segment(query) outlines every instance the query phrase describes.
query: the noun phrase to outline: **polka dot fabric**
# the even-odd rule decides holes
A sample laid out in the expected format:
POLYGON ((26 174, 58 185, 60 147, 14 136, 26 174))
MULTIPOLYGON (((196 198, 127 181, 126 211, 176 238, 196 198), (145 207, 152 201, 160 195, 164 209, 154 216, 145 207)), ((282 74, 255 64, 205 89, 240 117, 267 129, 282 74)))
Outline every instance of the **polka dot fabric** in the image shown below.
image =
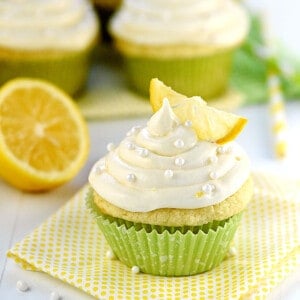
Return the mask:
POLYGON ((262 299, 291 272, 300 264, 300 248, 299 225, 297 218, 300 214, 300 202, 296 200, 300 190, 299 185, 262 174, 253 174, 256 188, 254 198, 244 215, 234 241, 237 254, 226 259, 216 268, 211 271, 198 275, 185 277, 163 277, 132 273, 131 269, 127 267, 117 260, 112 260, 106 257, 106 253, 109 249, 106 242, 91 215, 86 209, 85 202, 86 187, 76 194, 65 206, 29 235, 9 250, 8 256, 12 258, 25 269, 42 271, 62 280, 100 299, 238 299, 262 299))

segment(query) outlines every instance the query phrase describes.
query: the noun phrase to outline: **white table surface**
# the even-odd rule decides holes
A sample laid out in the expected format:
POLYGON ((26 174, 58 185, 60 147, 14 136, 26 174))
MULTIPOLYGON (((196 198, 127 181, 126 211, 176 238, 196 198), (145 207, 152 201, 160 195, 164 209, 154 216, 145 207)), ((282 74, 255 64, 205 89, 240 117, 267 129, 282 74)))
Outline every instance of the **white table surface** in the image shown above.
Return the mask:
MULTIPOLYGON (((21 239, 68 201, 73 194, 87 181, 87 176, 90 168, 95 161, 106 152, 106 144, 110 142, 118 143, 133 125, 145 124, 146 119, 132 119, 117 121, 96 122, 88 123, 92 142, 90 155, 86 165, 76 178, 67 184, 48 193, 32 194, 21 192, 1 181, 0 184, 0 299, 6 300, 23 299, 49 299, 51 291, 56 291, 65 299, 91 299, 93 298, 70 286, 41 272, 24 271, 10 259, 7 259, 5 253, 13 244, 21 239), (16 284, 17 280, 24 280, 30 287, 30 291, 23 293, 16 290, 16 284)), ((237 112, 249 118, 249 123, 238 139, 240 143, 247 151, 252 161, 252 168, 272 171, 280 174, 284 173, 291 177, 298 176, 300 160, 292 158, 300 152, 300 142, 299 138, 300 126, 300 101, 287 104, 287 109, 289 125, 289 142, 292 149, 291 157, 285 162, 276 161, 273 157, 272 139, 270 134, 268 113, 265 105, 246 107, 242 108, 237 112)), ((285 281, 270 295, 268 299, 300 299, 300 268, 285 281)))

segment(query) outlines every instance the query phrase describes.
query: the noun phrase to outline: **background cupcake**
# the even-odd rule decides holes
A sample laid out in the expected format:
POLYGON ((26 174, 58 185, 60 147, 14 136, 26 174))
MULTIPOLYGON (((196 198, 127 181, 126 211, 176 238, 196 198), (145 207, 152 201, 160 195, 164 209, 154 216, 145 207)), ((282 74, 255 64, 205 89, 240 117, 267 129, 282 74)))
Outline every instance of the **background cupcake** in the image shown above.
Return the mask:
POLYGON ((83 87, 87 78, 89 63, 89 58, 93 47, 98 37, 98 23, 90 3, 86 0, 57 0, 41 1, 30 0, 26 1, 0 1, 0 8, 0 84, 2 84, 10 79, 17 77, 36 77, 48 80, 63 88, 67 93, 74 94, 80 91, 83 87))
POLYGON ((145 128, 134 127, 116 149, 111 143, 108 147, 110 152, 95 164, 89 176, 91 187, 87 202, 96 217, 99 226, 117 257, 128 266, 138 268, 143 272, 157 275, 176 276, 197 274, 214 268, 223 260, 239 223, 241 215, 252 195, 252 183, 249 171, 249 161, 243 150, 235 142, 221 147, 217 143, 198 140, 196 132, 190 126, 189 122, 182 124, 170 108, 168 101, 164 101, 163 107, 152 117, 145 128))
POLYGON ((167 84, 172 86, 179 92, 189 96, 200 95, 206 99, 210 99, 218 96, 226 90, 231 64, 232 55, 235 49, 243 42, 248 30, 248 18, 242 7, 233 0, 213 0, 209 1, 197 0, 180 1, 168 0, 164 1, 146 0, 137 1, 131 0, 125 0, 123 4, 112 20, 110 30, 114 38, 116 46, 125 58, 125 65, 131 85, 137 90, 148 95, 148 84, 151 78, 158 77, 167 84))

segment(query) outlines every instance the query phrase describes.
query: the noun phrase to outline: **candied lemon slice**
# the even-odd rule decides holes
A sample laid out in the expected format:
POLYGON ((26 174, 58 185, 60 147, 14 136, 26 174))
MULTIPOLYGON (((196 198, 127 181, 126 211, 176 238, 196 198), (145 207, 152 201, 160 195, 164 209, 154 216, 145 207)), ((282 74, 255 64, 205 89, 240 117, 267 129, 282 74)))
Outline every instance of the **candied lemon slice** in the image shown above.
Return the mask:
POLYGON ((42 191, 55 187, 71 179, 79 172, 86 160, 89 150, 89 136, 87 126, 78 107, 69 96, 53 85, 45 81, 32 79, 15 79, 5 84, 0 91, 0 175, 4 180, 21 189, 28 191, 42 191))
POLYGON ((167 86, 162 82, 155 78, 150 81, 150 102, 154 111, 157 111, 161 106, 164 98, 168 99, 172 107, 174 112, 181 121, 184 122, 188 120, 190 121, 197 134, 199 139, 223 144, 236 138, 243 129, 247 122, 246 118, 211 107, 200 97, 197 96, 189 98, 172 90, 171 88, 167 86))

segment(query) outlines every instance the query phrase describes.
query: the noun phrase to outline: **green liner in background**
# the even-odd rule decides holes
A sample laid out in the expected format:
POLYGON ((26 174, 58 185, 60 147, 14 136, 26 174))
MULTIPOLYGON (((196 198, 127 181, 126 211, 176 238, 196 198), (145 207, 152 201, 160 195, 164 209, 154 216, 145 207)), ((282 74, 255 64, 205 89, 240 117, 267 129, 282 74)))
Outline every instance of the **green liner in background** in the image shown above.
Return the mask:
POLYGON ((142 272, 155 275, 168 276, 181 276, 197 274, 210 270, 219 265, 226 255, 237 228, 242 216, 242 212, 226 220, 220 221, 214 221, 201 226, 185 227, 168 227, 137 223, 127 221, 102 214, 93 200, 93 193, 91 189, 87 195, 87 206, 95 217, 98 225, 105 237, 108 243, 120 261, 130 267, 134 266, 138 266, 142 272))
POLYGON ((219 51, 221 52, 210 55, 197 57, 169 58, 160 58, 129 56, 124 55, 124 64, 130 85, 137 91, 144 95, 149 96, 149 83, 152 78, 158 78, 178 92, 188 96, 200 95, 207 100, 217 97, 224 93, 227 88, 232 62, 233 49, 219 51))
POLYGON ((78 94, 84 87, 87 80, 90 62, 90 58, 92 49, 84 50, 83 51, 75 52, 50 53, 43 55, 35 55, 31 53, 18 54, 10 56, 8 55, 0 55, 0 86, 11 79, 18 77, 24 77, 39 78, 50 81, 58 86, 71 95, 78 94))

